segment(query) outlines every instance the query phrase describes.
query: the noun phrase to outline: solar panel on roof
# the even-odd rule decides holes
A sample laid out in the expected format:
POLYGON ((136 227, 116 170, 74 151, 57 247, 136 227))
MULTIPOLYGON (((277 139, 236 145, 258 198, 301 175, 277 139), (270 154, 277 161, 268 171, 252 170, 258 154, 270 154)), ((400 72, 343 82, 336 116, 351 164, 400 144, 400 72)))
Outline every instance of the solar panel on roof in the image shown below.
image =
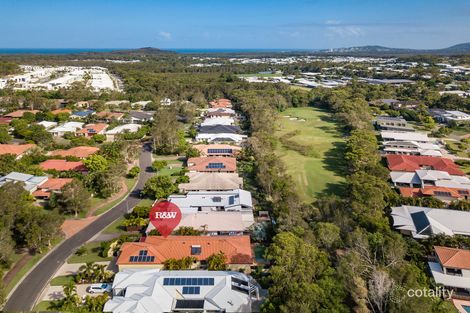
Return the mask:
POLYGON ((434 191, 434 195, 439 196, 443 196, 450 197, 451 195, 451 193, 446 191, 434 191))
POLYGON ((214 285, 214 278, 209 278, 199 277, 195 278, 183 277, 179 277, 177 278, 164 278, 163 283, 164 286, 210 286, 214 285))
POLYGON ((194 300, 182 299, 178 299, 177 301, 176 299, 175 309, 203 309, 204 307, 204 300, 194 300))
POLYGON ((233 150, 231 149, 208 149, 208 153, 211 154, 232 154, 233 150))
POLYGON ((185 294, 200 294, 200 287, 198 286, 185 286, 184 288, 183 286, 182 293, 185 294))
POLYGON ((419 211, 421 212, 412 213, 410 214, 417 231, 419 233, 428 227, 430 223, 426 215, 423 211, 419 211))
POLYGON ((216 163, 209 163, 207 166, 207 168, 212 169, 218 169, 225 168, 225 165, 222 163, 218 162, 216 163))

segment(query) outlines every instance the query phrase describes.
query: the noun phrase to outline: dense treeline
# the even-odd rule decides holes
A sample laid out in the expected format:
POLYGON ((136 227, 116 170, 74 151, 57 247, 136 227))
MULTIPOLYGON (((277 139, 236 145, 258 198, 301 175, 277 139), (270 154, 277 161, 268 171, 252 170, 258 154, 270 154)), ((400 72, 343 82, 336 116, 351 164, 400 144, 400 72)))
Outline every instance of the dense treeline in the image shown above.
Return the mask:
POLYGON ((388 172, 382 164, 378 151, 378 143, 371 125, 371 116, 367 102, 375 97, 368 98, 366 94, 383 92, 380 87, 355 86, 334 90, 319 90, 309 95, 303 105, 317 105, 329 109, 341 123, 349 137, 344 157, 349 163, 347 175, 348 192, 345 198, 341 199, 335 196, 320 197, 314 204, 302 204, 297 197, 291 178, 286 174, 282 163, 273 152, 276 141, 273 137, 276 113, 281 102, 286 106, 294 105, 287 93, 279 90, 272 94, 271 87, 235 90, 230 96, 247 118, 246 125, 251 133, 248 149, 244 152, 242 162, 245 172, 260 190, 255 195, 263 209, 269 209, 275 218, 275 234, 266 256, 271 261, 269 298, 263 307, 263 312, 397 312, 449 312, 452 306, 447 302, 405 297, 403 293, 410 288, 430 287, 430 283, 424 271, 423 260, 427 250, 423 248, 413 251, 419 243, 409 242, 392 230, 386 214, 390 205, 400 204, 402 200, 390 187, 388 181, 388 172))

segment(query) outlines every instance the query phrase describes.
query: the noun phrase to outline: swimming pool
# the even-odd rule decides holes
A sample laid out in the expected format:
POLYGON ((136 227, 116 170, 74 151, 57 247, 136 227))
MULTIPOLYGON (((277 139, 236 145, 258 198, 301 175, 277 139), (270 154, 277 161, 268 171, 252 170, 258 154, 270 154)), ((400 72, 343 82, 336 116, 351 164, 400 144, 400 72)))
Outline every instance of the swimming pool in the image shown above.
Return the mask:
POLYGON ((462 305, 462 307, 466 312, 470 313, 470 306, 462 305))

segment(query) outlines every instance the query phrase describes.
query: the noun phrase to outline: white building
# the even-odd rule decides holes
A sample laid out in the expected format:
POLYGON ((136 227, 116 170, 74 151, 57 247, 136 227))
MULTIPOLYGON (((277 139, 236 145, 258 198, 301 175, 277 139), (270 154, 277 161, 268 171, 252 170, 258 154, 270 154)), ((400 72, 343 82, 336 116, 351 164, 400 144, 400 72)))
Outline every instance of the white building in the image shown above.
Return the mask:
POLYGON ((2 186, 7 183, 9 182, 20 183, 24 185, 25 186, 23 186, 25 190, 31 193, 37 190, 38 186, 42 184, 48 180, 48 176, 36 176, 28 174, 16 172, 12 172, 7 175, 2 177, 0 177, 0 186, 2 186))
POLYGON ((426 133, 412 132, 407 132, 385 131, 381 131, 381 136, 384 142, 385 141, 412 141, 420 143, 433 143, 437 140, 434 138, 429 138, 426 133))
POLYGON ((427 238, 432 235, 440 234, 444 234, 449 236, 458 235, 470 236, 470 212, 444 209, 439 209, 404 205, 399 207, 393 207, 391 215, 393 219, 393 227, 405 235, 411 236, 416 239, 422 239, 427 238))
POLYGON ((56 122, 46 121, 42 121, 37 124, 43 126, 46 130, 49 129, 50 129, 57 126, 59 124, 56 122))
POLYGON ((390 176, 394 186, 399 187, 408 187, 423 188, 427 186, 433 186, 451 188, 466 189, 470 189, 470 179, 465 176, 451 175, 447 172, 443 171, 431 170, 417 170, 414 172, 408 172, 394 171, 390 172, 390 176))
POLYGON ((431 143, 421 143, 414 141, 384 141, 383 144, 383 151, 389 154, 415 155, 430 156, 434 156, 439 157, 443 156, 438 145, 431 143))
POLYGON ((67 122, 63 124, 49 130, 48 131, 54 135, 60 137, 64 136, 64 134, 69 133, 74 133, 78 130, 83 128, 84 123, 80 122, 67 122))
POLYGON ((201 126, 224 125, 233 125, 234 123, 234 119, 230 117, 215 117, 213 118, 206 118, 201 124, 201 126))
POLYGON ((200 133, 196 136, 195 140, 201 142, 208 141, 206 142, 213 143, 219 143, 226 142, 238 144, 241 144, 247 137, 246 135, 242 135, 233 133, 220 133, 214 134, 204 133, 200 133))
POLYGON ((119 135, 125 133, 131 133, 136 132, 143 126, 139 124, 123 124, 125 125, 120 125, 110 130, 106 131, 106 136, 108 141, 112 141, 115 139, 116 135, 119 135))
POLYGON ((156 313, 179 312, 256 312, 257 308, 253 304, 259 301, 259 289, 257 283, 250 277, 240 272, 222 271, 160 271, 156 269, 124 269, 115 276, 112 288, 113 297, 104 306, 104 312, 123 313, 156 313))

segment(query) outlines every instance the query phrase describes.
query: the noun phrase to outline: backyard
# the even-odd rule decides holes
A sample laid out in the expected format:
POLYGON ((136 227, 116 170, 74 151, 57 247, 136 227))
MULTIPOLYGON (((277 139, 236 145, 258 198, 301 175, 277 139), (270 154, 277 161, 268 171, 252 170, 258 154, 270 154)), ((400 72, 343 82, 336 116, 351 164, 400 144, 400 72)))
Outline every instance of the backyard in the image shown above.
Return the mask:
POLYGON ((276 152, 284 162, 288 172, 292 177, 297 185, 301 199, 306 202, 311 202, 318 196, 322 194, 337 194, 342 192, 344 187, 344 162, 342 158, 345 141, 336 123, 328 112, 311 107, 303 108, 290 108, 280 114, 279 125, 276 135, 278 141, 276 152))

